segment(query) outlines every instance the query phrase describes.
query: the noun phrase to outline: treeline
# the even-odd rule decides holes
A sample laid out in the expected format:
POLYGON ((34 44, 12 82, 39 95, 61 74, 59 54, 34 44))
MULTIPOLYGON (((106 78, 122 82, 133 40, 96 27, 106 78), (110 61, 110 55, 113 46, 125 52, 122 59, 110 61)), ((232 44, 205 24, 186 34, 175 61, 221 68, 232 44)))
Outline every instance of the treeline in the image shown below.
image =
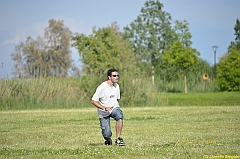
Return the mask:
MULTIPOLYGON (((9 99, 17 97, 20 93, 25 94, 30 97, 36 95, 36 99, 29 99, 37 103, 41 101, 45 102, 49 101, 39 97, 49 96, 54 97, 51 101, 66 99, 61 97, 61 91, 68 92, 69 102, 74 93, 79 99, 85 99, 91 96, 96 86, 101 82, 106 79, 106 71, 110 68, 117 68, 120 72, 120 82, 123 101, 129 104, 140 105, 146 104, 149 101, 151 92, 202 92, 225 91, 240 91, 240 50, 239 46, 240 42, 240 24, 238 18, 234 28, 236 37, 234 41, 230 43, 229 50, 220 60, 217 66, 217 79, 214 78, 214 67, 199 57, 200 53, 196 49, 192 47, 191 34, 189 30, 187 21, 172 20, 170 14, 163 10, 163 5, 157 0, 147 0, 141 10, 139 16, 121 31, 116 21, 109 26, 101 28, 93 27, 91 35, 85 35, 81 33, 72 33, 69 28, 65 26, 63 21, 51 19, 48 27, 44 29, 44 36, 35 39, 28 37, 26 41, 15 47, 15 51, 11 55, 15 64, 13 75, 18 79, 7 81, 1 81, 1 99, 2 103, 9 101, 11 103, 9 99), (75 47, 79 53, 79 58, 84 66, 80 69, 73 65, 71 57, 71 47, 75 47), (72 91, 72 94, 66 90, 58 90, 58 87, 64 89, 75 87, 72 91), (46 84, 49 78, 55 80, 50 80, 50 86, 44 86, 43 83, 46 84), (42 86, 41 92, 38 92, 38 83, 42 86), (63 81, 66 87, 60 86, 63 81), (73 84, 67 83, 68 79, 73 84), (203 79, 204 73, 207 78, 203 79), (26 85, 30 81, 31 85, 26 85)), ((28 98, 24 98, 27 102, 28 98)))

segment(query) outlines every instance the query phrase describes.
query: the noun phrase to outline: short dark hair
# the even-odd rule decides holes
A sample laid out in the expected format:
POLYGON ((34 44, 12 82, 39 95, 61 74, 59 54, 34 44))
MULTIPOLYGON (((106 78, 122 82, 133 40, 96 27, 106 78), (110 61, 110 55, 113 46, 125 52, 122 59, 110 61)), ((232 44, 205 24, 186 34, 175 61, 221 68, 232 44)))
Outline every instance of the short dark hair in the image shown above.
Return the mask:
POLYGON ((107 77, 112 75, 112 72, 118 72, 118 70, 114 68, 110 69, 107 71, 107 77))

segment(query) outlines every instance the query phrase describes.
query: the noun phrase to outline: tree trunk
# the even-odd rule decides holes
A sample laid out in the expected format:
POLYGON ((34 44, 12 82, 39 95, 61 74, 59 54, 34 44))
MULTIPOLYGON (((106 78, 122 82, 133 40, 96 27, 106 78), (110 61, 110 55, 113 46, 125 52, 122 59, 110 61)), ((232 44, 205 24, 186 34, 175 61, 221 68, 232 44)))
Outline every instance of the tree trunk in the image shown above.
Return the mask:
POLYGON ((185 90, 185 94, 187 94, 187 73, 185 69, 184 72, 184 80, 185 90))
POLYGON ((154 84, 154 66, 152 66, 152 84, 154 84))

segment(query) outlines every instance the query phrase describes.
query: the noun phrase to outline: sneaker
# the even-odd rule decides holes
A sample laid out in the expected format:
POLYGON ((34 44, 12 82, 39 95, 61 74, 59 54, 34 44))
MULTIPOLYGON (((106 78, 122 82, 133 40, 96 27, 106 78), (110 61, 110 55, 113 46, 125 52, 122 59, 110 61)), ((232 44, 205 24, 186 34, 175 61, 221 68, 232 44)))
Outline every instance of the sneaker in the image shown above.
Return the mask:
POLYGON ((105 145, 112 145, 112 140, 110 139, 111 140, 106 140, 105 143, 105 145))
POLYGON ((115 144, 119 146, 125 146, 125 144, 122 138, 118 137, 120 138, 116 139, 115 144))

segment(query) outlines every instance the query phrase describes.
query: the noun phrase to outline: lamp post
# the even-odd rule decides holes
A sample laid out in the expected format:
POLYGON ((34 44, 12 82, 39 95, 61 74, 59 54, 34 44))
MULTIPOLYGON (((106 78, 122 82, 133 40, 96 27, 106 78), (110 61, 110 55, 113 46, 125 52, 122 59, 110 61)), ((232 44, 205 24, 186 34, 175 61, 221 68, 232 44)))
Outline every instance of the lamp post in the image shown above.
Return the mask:
POLYGON ((212 46, 212 48, 214 52, 214 77, 216 80, 216 52, 218 48, 218 46, 212 46))

